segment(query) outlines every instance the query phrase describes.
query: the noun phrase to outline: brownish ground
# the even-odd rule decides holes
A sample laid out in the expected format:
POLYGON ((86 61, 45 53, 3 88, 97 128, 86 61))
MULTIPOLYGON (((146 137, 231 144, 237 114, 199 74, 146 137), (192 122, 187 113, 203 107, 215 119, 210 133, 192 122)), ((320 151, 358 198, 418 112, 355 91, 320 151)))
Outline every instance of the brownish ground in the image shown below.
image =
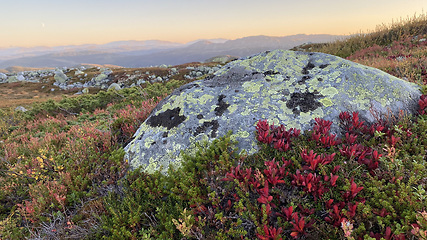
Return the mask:
POLYGON ((15 82, 17 83, 6 83, 0 84, 0 108, 6 108, 20 106, 24 106, 29 105, 36 102, 43 102, 49 99, 60 100, 63 95, 72 95, 72 92, 68 92, 60 91, 59 88, 53 86, 49 84, 41 83, 15 82), (55 91, 51 91, 51 89, 55 89, 55 91), (46 86, 43 88, 41 87, 46 86))

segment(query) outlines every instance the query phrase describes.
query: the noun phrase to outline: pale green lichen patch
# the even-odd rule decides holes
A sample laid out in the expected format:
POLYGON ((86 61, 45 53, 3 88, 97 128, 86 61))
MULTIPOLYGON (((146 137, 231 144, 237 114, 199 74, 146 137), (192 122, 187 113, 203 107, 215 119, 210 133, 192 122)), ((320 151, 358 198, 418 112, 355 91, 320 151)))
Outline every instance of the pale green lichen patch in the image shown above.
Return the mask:
POLYGON ((265 86, 262 83, 258 82, 246 82, 243 84, 243 88, 245 92, 256 93, 260 91, 261 87, 265 86))
POLYGON ((338 92, 338 90, 334 87, 327 87, 329 88, 325 88, 320 91, 320 94, 325 96, 334 97, 338 92))
POLYGON ((360 116, 368 120, 373 118, 368 111, 373 105, 379 113, 387 113, 388 109, 395 111, 395 106, 402 106, 409 112, 413 111, 420 94, 416 85, 393 77, 376 69, 370 68, 330 55, 319 53, 309 53, 275 50, 231 62, 216 72, 211 78, 194 82, 182 88, 164 101, 159 106, 141 126, 135 135, 133 140, 126 148, 126 157, 133 169, 142 165, 145 171, 154 171, 163 166, 165 173, 168 165, 172 163, 179 165, 182 158, 181 151, 191 155, 197 150, 196 144, 202 141, 210 141, 225 134, 230 130, 234 131, 230 138, 239 142, 236 147, 251 154, 258 150, 255 138, 255 127, 258 120, 267 118, 269 123, 282 124, 287 128, 296 128, 304 131, 310 128, 315 118, 323 118, 337 121, 340 111, 360 111, 360 116))
POLYGON ((324 98, 319 100, 323 105, 323 106, 328 107, 332 106, 333 104, 332 100, 328 98, 324 98))

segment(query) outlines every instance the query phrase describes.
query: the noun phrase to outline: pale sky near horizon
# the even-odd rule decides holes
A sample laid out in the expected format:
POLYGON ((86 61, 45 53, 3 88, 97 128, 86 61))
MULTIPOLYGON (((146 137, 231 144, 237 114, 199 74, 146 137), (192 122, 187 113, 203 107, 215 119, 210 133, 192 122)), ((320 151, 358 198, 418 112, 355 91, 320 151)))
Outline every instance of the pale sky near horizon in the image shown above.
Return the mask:
POLYGON ((101 44, 114 41, 131 40, 161 40, 185 43, 193 40, 219 38, 234 39, 254 35, 284 36, 298 34, 329 34, 346 35, 375 30, 376 26, 383 24, 389 24, 427 12, 427 0, 257 0, 218 0, 214 1, 202 0, 100 0, 50 0, 0 0, 0 48, 89 44, 101 44))

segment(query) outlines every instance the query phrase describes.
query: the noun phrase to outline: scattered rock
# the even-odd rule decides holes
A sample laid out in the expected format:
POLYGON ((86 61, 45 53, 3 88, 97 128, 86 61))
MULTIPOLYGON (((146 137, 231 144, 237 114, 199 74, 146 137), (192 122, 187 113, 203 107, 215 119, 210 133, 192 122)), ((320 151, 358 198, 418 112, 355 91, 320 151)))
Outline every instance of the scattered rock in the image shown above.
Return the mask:
POLYGON ((10 76, 9 78, 8 76, 7 82, 9 83, 18 82, 18 80, 17 76, 10 76))
POLYGON ((62 70, 58 70, 55 72, 54 79, 55 79, 57 84, 61 85, 62 84, 66 84, 66 82, 68 79, 68 77, 64 74, 62 70))
POLYGON ((19 111, 24 112, 28 111, 26 108, 22 106, 19 106, 15 108, 15 111, 19 111))
POLYGON ((108 88, 108 90, 120 90, 121 88, 121 86, 120 85, 116 83, 112 83, 108 88))
POLYGON ((21 75, 18 75, 17 78, 18 81, 25 81, 25 77, 21 75))
POLYGON ((238 141, 238 148, 252 154, 258 150, 255 134, 255 127, 258 120, 265 119, 274 124, 284 124, 287 129, 296 128, 304 131, 311 128, 315 118, 321 118, 334 122, 332 132, 340 134, 338 115, 344 111, 358 111, 361 119, 369 124, 377 120, 370 110, 380 114, 397 113, 402 110, 410 114, 417 110, 417 102, 421 94, 418 85, 404 81, 379 70, 326 54, 275 50, 231 62, 206 79, 192 82, 177 89, 168 97, 158 104, 151 114, 134 135, 134 140, 126 146, 126 157, 132 169, 142 166, 143 171, 152 172, 162 167, 165 174, 170 163, 179 166, 182 159, 181 151, 192 155, 196 150, 195 143, 205 140, 210 141, 232 130, 231 138, 238 141))
POLYGON ((238 59, 238 57, 229 55, 220 55, 222 56, 218 56, 210 58, 204 61, 206 63, 213 62, 217 63, 224 64, 230 61, 232 61, 238 59))
POLYGON ((76 70, 74 74, 75 76, 84 74, 84 72, 78 69, 79 70, 76 70))

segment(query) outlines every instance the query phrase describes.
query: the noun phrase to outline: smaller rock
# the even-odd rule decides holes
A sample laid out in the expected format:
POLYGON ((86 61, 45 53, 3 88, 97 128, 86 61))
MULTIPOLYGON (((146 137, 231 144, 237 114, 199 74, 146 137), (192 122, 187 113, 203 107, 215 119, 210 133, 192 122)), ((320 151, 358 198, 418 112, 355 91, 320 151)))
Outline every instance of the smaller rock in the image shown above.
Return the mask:
POLYGON ((210 58, 204 61, 206 63, 212 62, 224 64, 230 61, 238 59, 238 57, 227 55, 220 55, 222 56, 218 56, 211 58, 210 58))
POLYGON ((116 83, 112 83, 108 88, 108 90, 120 90, 121 88, 121 86, 120 85, 116 83))
POLYGON ((10 76, 7 80, 8 83, 18 82, 18 80, 16 76, 10 76))
POLYGON ((55 72, 54 79, 55 79, 57 83, 61 84, 66 83, 66 82, 68 79, 68 77, 64 74, 62 70, 58 70, 55 72))
POLYGON ((7 75, 3 73, 0 73, 0 80, 4 80, 7 79, 7 75))
POLYGON ((25 77, 22 75, 18 75, 17 78, 18 81, 25 81, 25 77))
POLYGON ((195 73, 196 78, 197 77, 199 77, 203 76, 203 73, 199 71, 195 73))
POLYGON ((88 88, 84 88, 82 91, 83 94, 88 94, 89 93, 89 89, 88 88))
POLYGON ((28 111, 26 108, 22 106, 19 106, 15 108, 15 111, 19 111, 24 112, 28 111))
POLYGON ((107 75, 103 73, 100 74, 94 78, 95 82, 99 84, 99 83, 104 81, 104 80, 108 78, 108 75, 107 75))

